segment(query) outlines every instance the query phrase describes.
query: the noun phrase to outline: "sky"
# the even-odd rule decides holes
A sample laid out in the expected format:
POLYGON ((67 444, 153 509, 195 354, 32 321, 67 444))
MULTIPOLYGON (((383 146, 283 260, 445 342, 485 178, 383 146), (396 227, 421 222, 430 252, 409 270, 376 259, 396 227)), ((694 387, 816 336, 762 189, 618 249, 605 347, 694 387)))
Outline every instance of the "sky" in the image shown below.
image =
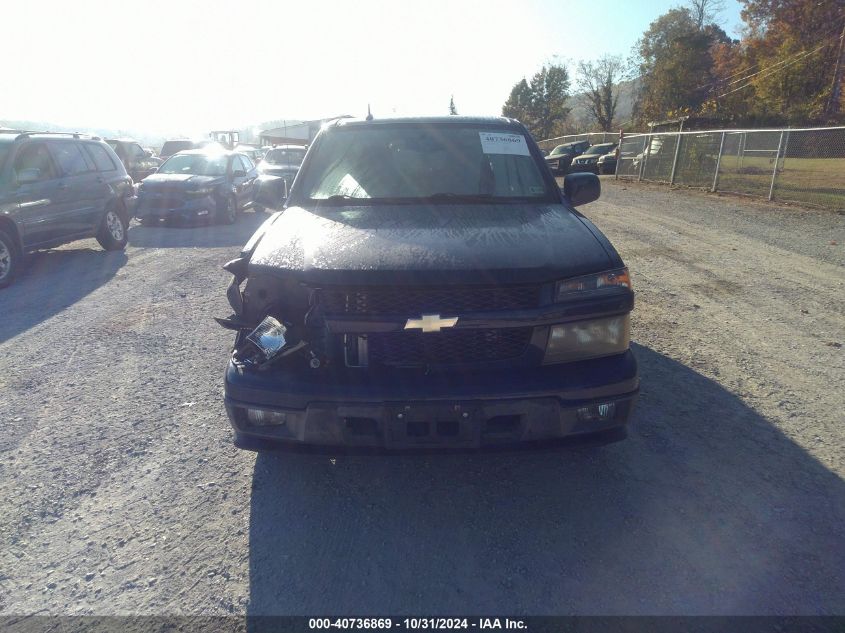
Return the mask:
MULTIPOLYGON (((234 2, 176 0, 135 2, 130 13, 125 2, 85 0, 4 0, 0 57, 4 60, 0 93, 0 120, 20 119, 87 128, 142 130, 150 134, 204 136, 212 129, 238 129, 277 119, 315 119, 342 115, 365 116, 368 102, 375 116, 447 114, 452 94, 460 114, 499 115, 513 84, 552 60, 567 63, 572 73, 576 61, 608 54, 627 55, 653 19, 684 0, 528 0, 509 2, 494 0, 426 0, 422 2, 359 0, 242 0, 234 2)), ((719 22, 735 38, 741 26, 738 0, 727 0, 719 22)))

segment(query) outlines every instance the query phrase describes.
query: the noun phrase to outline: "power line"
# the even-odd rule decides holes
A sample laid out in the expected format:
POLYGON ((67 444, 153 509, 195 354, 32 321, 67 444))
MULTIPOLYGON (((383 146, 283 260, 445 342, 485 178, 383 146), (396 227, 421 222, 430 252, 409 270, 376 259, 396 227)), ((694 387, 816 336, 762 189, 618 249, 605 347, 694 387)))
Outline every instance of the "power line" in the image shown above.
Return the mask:
MULTIPOLYGON (((782 65, 789 63, 794 59, 804 55, 806 51, 799 51, 790 55, 778 62, 765 67, 755 73, 748 74, 724 85, 728 87, 782 65)), ((743 73, 748 73, 759 66, 759 62, 747 68, 732 74, 724 78, 721 78, 697 87, 695 91, 712 86, 714 90, 718 85, 743 73)), ((820 40, 832 35, 840 29, 839 25, 835 25, 830 27, 820 35, 820 40)))
MULTIPOLYGON (((783 63, 768 67, 758 72, 748 76, 746 79, 762 74, 762 78, 770 75, 777 71, 792 65, 813 54, 827 47, 829 44, 826 43, 811 51, 803 53, 797 58, 790 61, 782 68, 778 69, 777 67, 783 63)), ((733 93, 748 87, 753 84, 749 82, 737 88, 717 96, 713 99, 720 99, 733 93)), ((733 85, 735 82, 727 85, 733 85)))

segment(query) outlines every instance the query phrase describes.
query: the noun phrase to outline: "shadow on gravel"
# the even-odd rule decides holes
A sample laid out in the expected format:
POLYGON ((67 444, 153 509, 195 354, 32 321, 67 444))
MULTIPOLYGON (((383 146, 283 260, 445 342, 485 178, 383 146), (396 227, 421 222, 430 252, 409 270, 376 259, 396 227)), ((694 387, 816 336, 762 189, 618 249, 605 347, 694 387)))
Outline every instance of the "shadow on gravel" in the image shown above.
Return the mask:
POLYGON ((250 524, 250 614, 419 614, 831 614, 845 611, 841 574, 844 567, 845 483, 730 392, 695 371, 646 347, 635 346, 642 373, 642 393, 628 441, 596 449, 576 448, 527 452, 444 455, 353 457, 279 453, 259 454, 255 465, 250 524))
POLYGON ((83 298, 109 281, 127 261, 127 255, 123 252, 110 252, 86 248, 39 251, 28 255, 23 271, 13 285, 0 291, 0 343, 42 322, 83 298))
POLYGON ((269 217, 270 213, 257 213, 249 211, 240 215, 234 225, 222 225, 216 224, 189 226, 166 226, 146 227, 134 222, 129 231, 129 245, 138 248, 175 248, 196 247, 211 248, 216 247, 243 246, 262 223, 269 217))

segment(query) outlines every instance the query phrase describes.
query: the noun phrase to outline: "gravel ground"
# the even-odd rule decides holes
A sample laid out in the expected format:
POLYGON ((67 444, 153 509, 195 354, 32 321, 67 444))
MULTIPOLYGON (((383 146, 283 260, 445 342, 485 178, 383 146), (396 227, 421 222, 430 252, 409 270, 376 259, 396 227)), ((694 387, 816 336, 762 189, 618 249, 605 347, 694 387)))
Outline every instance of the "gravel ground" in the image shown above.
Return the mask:
POLYGON ((16 285, 0 293, 0 536, 0 615, 19 614, 694 614, 845 614, 845 484, 843 406, 845 402, 845 216, 604 180, 604 197, 583 211, 611 238, 631 268, 635 285, 634 350, 641 364, 642 392, 628 441, 601 448, 576 447, 463 455, 361 456, 246 453, 234 449, 221 400, 223 370, 232 337, 210 318, 229 313, 223 293, 229 277, 221 269, 263 219, 248 212, 235 226, 186 229, 132 227, 127 253, 104 253, 89 241, 33 255, 30 269, 16 285))

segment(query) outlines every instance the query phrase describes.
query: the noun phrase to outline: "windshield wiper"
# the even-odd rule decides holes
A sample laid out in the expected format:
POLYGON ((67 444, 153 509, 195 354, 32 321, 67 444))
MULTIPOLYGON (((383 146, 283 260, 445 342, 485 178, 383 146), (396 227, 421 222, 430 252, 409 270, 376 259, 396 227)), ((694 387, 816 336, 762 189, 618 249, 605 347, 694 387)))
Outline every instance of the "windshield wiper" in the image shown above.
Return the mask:
POLYGON ((445 201, 468 202, 488 202, 496 198, 491 194, 459 194, 451 192, 439 192, 423 198, 423 200, 434 201, 445 201))
POLYGON ((316 203, 332 202, 354 200, 358 200, 361 198, 357 198, 344 194, 335 194, 326 198, 322 198, 316 199, 316 203))

